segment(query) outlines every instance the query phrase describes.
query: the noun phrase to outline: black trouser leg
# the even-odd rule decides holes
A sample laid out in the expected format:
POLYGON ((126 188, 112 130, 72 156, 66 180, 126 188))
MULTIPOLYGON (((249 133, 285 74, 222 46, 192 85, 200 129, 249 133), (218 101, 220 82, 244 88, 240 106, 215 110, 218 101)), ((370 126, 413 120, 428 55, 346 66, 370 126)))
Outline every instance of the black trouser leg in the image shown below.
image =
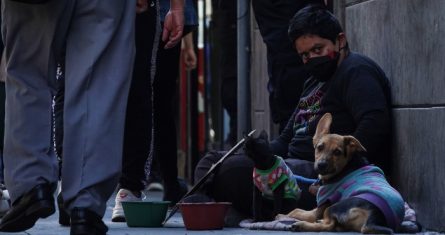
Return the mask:
POLYGON ((156 73, 153 86, 154 92, 153 97, 154 113, 154 156, 159 164, 161 176, 164 182, 165 195, 169 196, 168 193, 179 193, 175 192, 178 187, 177 179, 178 175, 177 162, 177 135, 175 119, 176 112, 174 112, 174 101, 176 97, 177 83, 179 73, 180 43, 171 49, 164 49, 162 42, 158 49, 156 73))
POLYGON ((230 119, 229 122, 229 126, 230 130, 229 135, 227 139, 229 142, 230 146, 234 146, 237 141, 237 77, 223 77, 222 86, 222 103, 228 114, 230 119))
POLYGON ((154 35, 155 16, 154 12, 149 11, 136 16, 136 52, 133 75, 129 94, 126 115, 124 139, 122 174, 119 183, 121 188, 125 188, 134 191, 139 191, 144 189, 145 171, 144 167, 150 151, 152 121, 150 71, 150 66, 154 35))
MULTIPOLYGON (((252 203, 253 183, 252 178, 253 162, 246 156, 243 154, 235 154, 227 158, 216 170, 213 176, 207 181, 203 187, 205 193, 216 201, 231 202, 233 208, 246 215, 252 215, 252 203)), ((206 174, 213 164, 215 164, 226 152, 209 152, 199 162, 195 170, 195 182, 197 182, 206 174)))
POLYGON ((231 0, 224 3, 217 4, 214 10, 213 21, 213 25, 216 38, 224 38, 224 40, 218 40, 215 42, 220 48, 218 59, 216 63, 219 67, 221 71, 219 77, 221 80, 221 99, 223 108, 227 111, 230 119, 229 124, 229 135, 226 140, 228 145, 232 146, 236 144, 237 138, 237 43, 236 12, 236 1, 231 0))

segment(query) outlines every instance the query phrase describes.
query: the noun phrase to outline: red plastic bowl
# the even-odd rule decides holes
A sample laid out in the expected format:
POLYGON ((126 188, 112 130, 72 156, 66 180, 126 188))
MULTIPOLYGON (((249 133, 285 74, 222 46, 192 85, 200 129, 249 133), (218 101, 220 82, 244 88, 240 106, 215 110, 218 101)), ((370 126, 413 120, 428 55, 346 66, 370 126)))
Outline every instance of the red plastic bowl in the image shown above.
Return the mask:
POLYGON ((187 230, 211 230, 222 229, 224 226, 224 222, 225 214, 232 203, 226 202, 206 202, 204 203, 180 203, 179 205, 182 215, 185 226, 187 230))

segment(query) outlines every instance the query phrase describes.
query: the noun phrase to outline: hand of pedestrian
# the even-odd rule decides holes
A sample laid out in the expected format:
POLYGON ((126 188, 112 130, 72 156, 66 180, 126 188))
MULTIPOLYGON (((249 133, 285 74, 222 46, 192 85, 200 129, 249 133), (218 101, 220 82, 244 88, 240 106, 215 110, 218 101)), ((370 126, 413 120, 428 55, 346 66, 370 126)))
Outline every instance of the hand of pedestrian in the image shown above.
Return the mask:
POLYGON ((165 15, 164 27, 162 36, 162 40, 166 43, 164 48, 167 49, 174 47, 181 39, 183 33, 184 19, 184 11, 181 7, 181 9, 170 9, 166 16, 165 15))
POLYGON ((137 14, 147 11, 148 7, 148 0, 137 0, 136 7, 136 13, 139 13, 137 14))
POLYGON ((191 70, 196 68, 197 62, 197 56, 196 56, 194 44, 193 39, 193 33, 191 32, 189 33, 183 37, 182 42, 182 52, 183 60, 185 64, 187 70, 191 70))
POLYGON ((192 70, 196 68, 197 63, 197 59, 195 51, 193 48, 184 48, 183 53, 183 60, 185 64, 187 70, 192 70))

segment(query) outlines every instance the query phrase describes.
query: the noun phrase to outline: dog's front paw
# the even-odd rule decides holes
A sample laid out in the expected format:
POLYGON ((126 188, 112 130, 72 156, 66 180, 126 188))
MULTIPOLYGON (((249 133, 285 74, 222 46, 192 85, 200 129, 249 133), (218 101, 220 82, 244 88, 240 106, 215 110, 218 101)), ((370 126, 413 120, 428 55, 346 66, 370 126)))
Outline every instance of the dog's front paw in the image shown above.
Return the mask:
POLYGON ((291 226, 291 231, 297 232, 301 232, 302 230, 302 229, 304 222, 302 221, 298 221, 294 223, 291 226))

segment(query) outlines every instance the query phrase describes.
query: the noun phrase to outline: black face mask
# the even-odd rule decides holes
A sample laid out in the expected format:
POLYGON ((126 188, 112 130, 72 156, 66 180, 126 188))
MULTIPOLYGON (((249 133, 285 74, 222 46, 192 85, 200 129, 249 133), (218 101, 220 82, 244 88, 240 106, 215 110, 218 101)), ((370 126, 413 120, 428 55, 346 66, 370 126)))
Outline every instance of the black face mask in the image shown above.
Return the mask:
POLYGON ((322 82, 329 80, 335 72, 337 67, 338 60, 340 56, 340 52, 335 51, 334 52, 328 55, 324 56, 316 57, 309 59, 305 65, 305 67, 309 73, 313 75, 314 78, 322 82))

